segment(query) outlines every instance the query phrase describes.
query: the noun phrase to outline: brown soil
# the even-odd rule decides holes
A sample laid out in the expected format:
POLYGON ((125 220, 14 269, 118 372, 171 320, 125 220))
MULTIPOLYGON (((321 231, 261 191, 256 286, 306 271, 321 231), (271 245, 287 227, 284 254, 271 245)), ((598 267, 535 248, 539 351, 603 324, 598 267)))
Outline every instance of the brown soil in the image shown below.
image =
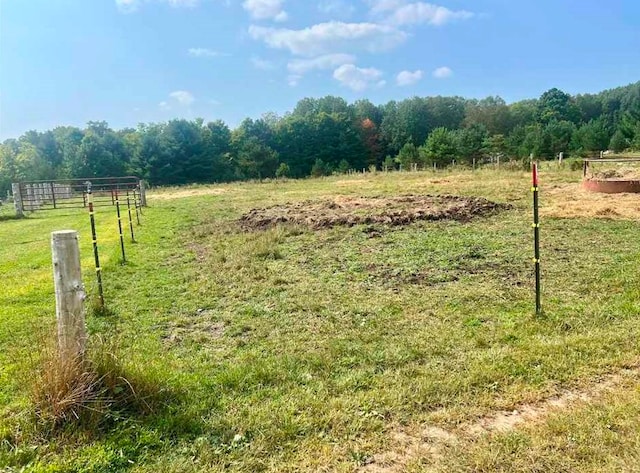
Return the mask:
POLYGON ((283 204, 265 208, 254 209, 243 215, 240 219, 241 226, 246 229, 262 229, 283 223, 305 225, 314 229, 328 228, 336 226, 352 226, 360 224, 373 224, 406 225, 417 220, 448 220, 467 221, 476 216, 485 216, 512 207, 507 204, 496 203, 483 198, 445 195, 406 195, 392 197, 356 197, 340 196, 330 199, 283 204))

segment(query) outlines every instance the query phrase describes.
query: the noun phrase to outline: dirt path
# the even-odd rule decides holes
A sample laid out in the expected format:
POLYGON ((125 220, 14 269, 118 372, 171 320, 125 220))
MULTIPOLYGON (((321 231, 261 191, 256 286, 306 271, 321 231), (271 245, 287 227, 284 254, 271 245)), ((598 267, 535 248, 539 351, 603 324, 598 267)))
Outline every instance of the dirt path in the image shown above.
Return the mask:
POLYGON ((391 473, 402 472, 411 461, 423 458, 431 458, 435 460, 441 458, 445 447, 457 444, 487 434, 506 432, 527 424, 540 422, 552 414, 576 406, 588 404, 596 400, 606 393, 622 387, 625 383, 632 382, 637 385, 640 381, 640 364, 603 377, 585 388, 565 391, 538 402, 521 404, 511 411, 498 411, 461 425, 453 431, 449 431, 431 426, 424 427, 418 434, 411 434, 400 428, 390 433, 390 442, 394 447, 388 451, 375 455, 371 463, 362 467, 357 471, 375 473, 391 473))

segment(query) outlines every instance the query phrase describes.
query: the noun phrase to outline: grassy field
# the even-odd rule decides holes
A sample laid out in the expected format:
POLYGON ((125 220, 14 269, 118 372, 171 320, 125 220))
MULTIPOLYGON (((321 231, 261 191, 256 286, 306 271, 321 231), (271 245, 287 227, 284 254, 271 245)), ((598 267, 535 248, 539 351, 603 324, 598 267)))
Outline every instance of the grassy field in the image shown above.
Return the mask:
POLYGON ((97 213, 108 312, 89 311, 90 354, 113 353, 120 373, 149 398, 148 408, 139 409, 116 403, 94 413, 92 420, 52 426, 34 407, 42 358, 55 327, 49 232, 68 227, 80 231, 85 283, 95 298, 88 216, 84 212, 36 213, 23 220, 0 220, 0 472, 29 472, 388 471, 636 471, 640 460, 640 237, 640 197, 590 195, 579 190, 580 173, 548 167, 542 170, 542 236, 544 316, 533 315, 532 241, 529 174, 490 170, 356 175, 307 180, 164 189, 151 192, 136 244, 127 245, 129 263, 120 265, 115 218, 110 208, 97 213), (408 193, 478 196, 513 205, 513 209, 467 221, 422 221, 403 226, 361 225, 313 230, 298 225, 255 231, 242 231, 236 220, 251 208, 337 196, 382 196, 408 193))

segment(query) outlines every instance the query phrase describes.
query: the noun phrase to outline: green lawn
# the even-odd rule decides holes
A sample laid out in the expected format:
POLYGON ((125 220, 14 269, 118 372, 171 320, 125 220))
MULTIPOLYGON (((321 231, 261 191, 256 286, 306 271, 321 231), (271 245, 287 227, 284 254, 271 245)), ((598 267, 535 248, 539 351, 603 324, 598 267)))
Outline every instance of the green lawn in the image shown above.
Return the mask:
MULTIPOLYGON (((55 328, 49 232, 68 227, 80 231, 85 283, 95 297, 88 215, 84 212, 36 213, 23 220, 0 221, 0 471, 68 472, 355 471, 392 447, 393 431, 430 425, 452 431, 492 412, 544 399, 563 389, 589 387, 601 376, 635 364, 640 354, 640 219, 559 218, 546 215, 545 186, 578 185, 581 173, 548 168, 542 171, 544 317, 533 316, 532 245, 529 174, 494 170, 340 176, 311 180, 237 184, 151 191, 136 243, 127 245, 129 263, 120 265, 114 211, 102 209, 97 216, 108 313, 90 313, 87 322, 92 338, 112 347, 126 375, 155 387, 164 400, 149 413, 118 407, 103 413, 105 420, 89 428, 80 423, 52 430, 34 417, 30 393, 41 348, 55 328), (370 196, 403 193, 447 193, 482 197, 513 204, 514 209, 468 222, 419 222, 403 227, 338 227, 316 231, 290 226, 257 232, 241 231, 235 220, 250 208, 338 195, 370 196)), ((640 460, 640 397, 636 378, 607 397, 578 405, 511 432, 461 440, 438 455, 416 454, 405 460, 409 471, 632 471, 640 460)))

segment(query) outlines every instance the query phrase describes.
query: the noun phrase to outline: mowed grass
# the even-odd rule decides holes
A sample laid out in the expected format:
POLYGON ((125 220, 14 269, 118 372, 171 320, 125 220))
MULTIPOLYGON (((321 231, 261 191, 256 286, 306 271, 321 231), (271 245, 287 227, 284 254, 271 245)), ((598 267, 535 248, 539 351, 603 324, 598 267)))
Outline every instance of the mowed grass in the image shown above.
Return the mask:
MULTIPOLYGON (((401 173, 160 190, 151 193, 140 227, 136 227, 138 243, 127 245, 129 263, 120 265, 114 211, 104 208, 97 214, 108 314, 88 314, 89 333, 114 347, 124 372, 156 384, 166 401, 150 413, 110 411, 98 426, 44 429, 32 415, 30 379, 43 342, 55 328, 49 232, 70 227, 80 232, 84 277, 91 294, 95 294, 88 216, 84 212, 36 213, 26 219, 0 222, 0 470, 48 472, 356 471, 390 447, 394 428, 417 429, 426 424, 451 429, 490 413, 547 398, 563 389, 588 387, 601 376, 638 363, 640 352, 640 232, 639 219, 544 218, 542 230, 544 316, 533 314, 531 197, 528 173, 489 170, 401 173), (253 207, 340 195, 375 196, 405 193, 442 193, 484 197, 514 205, 513 210, 467 222, 419 222, 403 227, 370 226, 340 227, 315 231, 298 226, 251 232, 241 231, 235 220, 253 207)), ((442 456, 410 458, 408 469, 422 471, 634 471, 640 456, 640 396, 635 382, 613 394, 508 433, 483 436, 443 450, 442 456)), ((580 173, 550 168, 542 171, 542 207, 558 204, 545 199, 545 186, 579 185, 580 173)))

